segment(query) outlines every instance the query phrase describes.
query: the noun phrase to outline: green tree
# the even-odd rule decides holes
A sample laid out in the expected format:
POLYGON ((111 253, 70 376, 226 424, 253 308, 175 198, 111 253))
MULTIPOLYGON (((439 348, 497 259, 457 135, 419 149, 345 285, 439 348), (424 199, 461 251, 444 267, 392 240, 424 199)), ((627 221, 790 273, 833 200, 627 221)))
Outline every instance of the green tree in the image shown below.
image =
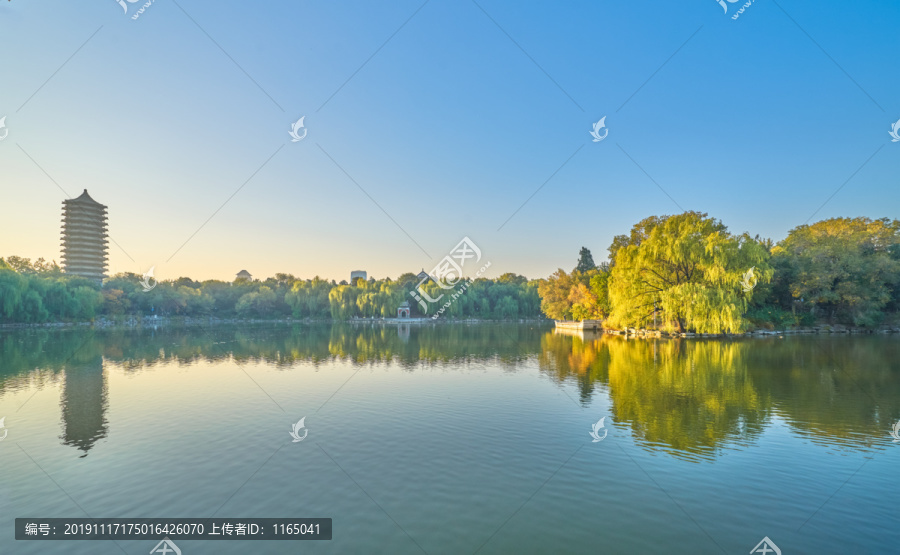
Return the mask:
POLYGON ((50 262, 46 262, 44 258, 39 258, 33 264, 30 259, 17 256, 8 256, 5 260, 7 267, 14 270, 21 275, 40 275, 44 277, 57 276, 62 275, 62 271, 55 261, 50 262))
POLYGON ((900 258, 897 254, 900 243, 900 221, 884 219, 874 220, 867 218, 833 218, 810 225, 802 225, 790 231, 788 237, 773 248, 773 261, 783 273, 780 280, 781 290, 789 293, 791 300, 802 300, 801 306, 815 315, 859 326, 876 326, 883 318, 883 310, 900 287, 900 258))
POLYGON ((570 292, 575 282, 570 275, 560 268, 548 278, 540 282, 538 289, 541 300, 541 311, 550 318, 556 320, 570 320, 573 318, 572 309, 572 305, 570 301, 570 292))
POLYGON ((311 280, 299 280, 294 282, 290 291, 285 294, 285 301, 291 309, 294 317, 299 318, 326 318, 330 315, 329 294, 333 287, 331 283, 317 276, 311 280))
POLYGON ((518 287, 522 287, 528 283, 528 279, 524 276, 513 273, 503 273, 496 281, 497 283, 502 284, 510 285, 518 287))
POLYGON ((22 275, 33 273, 33 267, 30 259, 13 255, 5 258, 6 263, 10 269, 11 269, 22 275))
POLYGON ((123 315, 129 312, 131 307, 131 302, 126 296, 123 290, 106 287, 102 293, 104 300, 104 313, 108 315, 117 316, 123 315))
POLYGON ((79 320, 93 320, 103 303, 103 298, 100 292, 92 287, 85 285, 80 285, 74 288, 73 295, 74 301, 77 308, 74 317, 79 320))
POLYGON ((589 287, 590 291, 594 298, 595 307, 593 311, 595 319, 602 319, 608 316, 611 310, 608 286, 609 284, 610 270, 608 265, 604 265, 599 270, 590 277, 589 287))
POLYGON ((356 297, 359 291, 359 288, 346 284, 339 285, 331 289, 329 293, 329 301, 332 319, 340 320, 346 320, 358 314, 358 309, 356 305, 356 297))
POLYGON ((596 269, 596 267, 590 250, 583 246, 580 250, 578 262, 574 270, 581 273, 586 273, 589 271, 596 269))
POLYGON ((44 306, 42 298, 36 289, 29 289, 25 294, 20 304, 16 320, 28 323, 39 323, 47 320, 49 313, 44 306))
POLYGON ((602 314, 597 313, 597 299, 590 288, 590 279, 599 272, 595 270, 584 273, 574 270, 570 275, 561 269, 554 273, 548 279, 539 281, 538 290, 541 301, 540 307, 544 314, 555 320, 578 320, 602 318, 602 314))
POLYGON ((257 291, 247 293, 240 297, 234 308, 239 316, 252 316, 265 317, 270 316, 275 305, 277 298, 273 290, 269 287, 265 286, 261 286, 257 291))
POLYGON ((498 300, 496 312, 501 319, 517 319, 519 312, 518 302, 512 296, 504 296, 498 300))
POLYGON ((609 300, 612 308, 608 324, 613 327, 646 327, 658 314, 664 328, 671 331, 695 331, 703 333, 742 332, 748 323, 744 318, 749 294, 742 291, 741 281, 751 266, 759 282, 770 282, 773 272, 765 245, 746 234, 736 236, 729 233, 723 223, 698 212, 686 212, 680 215, 647 218, 635 226, 630 237, 615 246, 615 261, 609 280, 609 300))
POLYGON ((0 268, 0 314, 3 318, 13 320, 18 310, 24 296, 28 288, 26 279, 4 264, 4 268, 0 268))
POLYGON ((617 254, 621 248, 629 246, 639 246, 643 240, 649 237, 650 232, 666 217, 651 216, 642 220, 633 226, 630 235, 619 235, 615 236, 608 250, 609 254, 610 266, 614 266, 617 254))

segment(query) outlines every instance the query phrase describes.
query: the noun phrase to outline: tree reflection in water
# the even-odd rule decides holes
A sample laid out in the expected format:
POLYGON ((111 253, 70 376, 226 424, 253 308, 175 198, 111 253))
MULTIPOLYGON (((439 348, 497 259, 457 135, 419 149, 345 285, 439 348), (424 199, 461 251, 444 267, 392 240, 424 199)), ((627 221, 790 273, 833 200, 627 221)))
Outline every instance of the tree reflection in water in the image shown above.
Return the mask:
POLYGON ((637 339, 614 335, 586 337, 547 333, 542 338, 541 369, 561 381, 577 382, 584 404, 589 401, 597 383, 604 385, 610 396, 614 421, 628 424, 635 438, 645 446, 692 459, 713 457, 719 448, 744 445, 755 440, 771 420, 778 418, 787 422, 794 431, 822 444, 868 449, 879 443, 893 422, 900 418, 900 341, 890 336, 815 336, 719 339, 637 339))
POLYGON ((298 362, 319 365, 338 360, 357 365, 389 364, 410 372, 423 366, 457 367, 471 363, 492 364, 509 371, 524 371, 535 366, 558 383, 577 384, 581 404, 586 407, 598 393, 610 396, 613 421, 627 425, 639 445, 694 460, 713 458, 720 449, 752 444, 770 422, 781 419, 796 433, 830 446, 867 450, 881 443, 900 413, 900 340, 892 336, 815 336, 721 339, 631 339, 612 335, 577 336, 557 334, 545 325, 511 324, 463 325, 403 325, 350 324, 225 326, 126 330, 38 329, 4 331, 0 337, 0 397, 8 392, 61 383, 62 441, 86 452, 107 433, 106 408, 108 403, 105 373, 110 363, 129 372, 148 370, 160 364, 233 359, 239 363, 264 363, 286 371, 298 362))

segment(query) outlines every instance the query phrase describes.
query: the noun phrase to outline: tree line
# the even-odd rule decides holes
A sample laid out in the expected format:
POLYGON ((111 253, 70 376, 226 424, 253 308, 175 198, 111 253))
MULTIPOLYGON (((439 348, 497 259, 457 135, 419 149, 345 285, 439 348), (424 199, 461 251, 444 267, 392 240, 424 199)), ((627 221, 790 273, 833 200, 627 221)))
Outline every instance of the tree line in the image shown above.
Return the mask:
MULTIPOLYGON (((56 263, 11 256, 0 259, 0 323, 27 323, 89 321, 102 317, 115 319, 136 316, 167 316, 237 318, 300 318, 346 320, 357 318, 394 318, 401 303, 409 302, 411 317, 433 316, 439 307, 439 303, 427 304, 424 310, 410 295, 420 284, 416 274, 406 273, 396 279, 368 280, 356 279, 353 284, 320 278, 302 279, 289 274, 279 273, 265 280, 238 279, 233 282, 210 280, 199 282, 186 277, 159 282, 148 292, 141 285, 141 276, 133 273, 119 273, 100 283, 64 273, 56 263)), ((508 272, 496 279, 479 278, 469 283, 464 294, 455 300, 441 317, 495 319, 541 318, 538 281, 508 272)), ((433 299, 452 293, 429 279, 421 288, 433 299)))
POLYGON ((779 243, 756 236, 730 233, 721 221, 699 212, 691 211, 676 215, 647 217, 633 226, 629 235, 617 235, 610 244, 608 261, 595 266, 590 251, 582 247, 577 266, 570 274, 561 269, 539 284, 542 312, 556 320, 604 319, 606 328, 654 328, 673 332, 740 333, 751 327, 777 329, 821 323, 876 327, 895 317, 900 305, 900 221, 887 219, 835 218, 796 227, 779 243))
MULTIPOLYGON (((547 279, 533 280, 509 272, 495 279, 476 278, 449 306, 441 318, 519 319, 545 316, 559 320, 604 319, 606 328, 654 328, 677 332, 738 333, 752 327, 781 329, 820 322, 866 327, 880 326, 900 310, 900 220, 839 217, 793 228, 780 243, 747 234, 732 234, 722 222, 697 211, 670 216, 651 216, 635 224, 628 235, 615 236, 608 250, 609 260, 596 265, 589 250, 582 247, 577 266, 569 273, 560 269, 547 279)), ((63 273, 56 263, 11 256, 0 260, 0 322, 37 323, 52 321, 91 321, 99 317, 160 316, 335 319, 396 317, 399 305, 408 301, 412 317, 434 316, 441 303, 428 304, 425 311, 409 294, 421 285, 417 276, 409 272, 396 278, 357 280, 352 284, 319 278, 301 279, 283 272, 265 280, 197 281, 184 277, 158 283, 151 291, 143 291, 138 274, 120 273, 101 284, 63 273)), ((429 280, 420 287, 432 299, 452 292, 429 280)))

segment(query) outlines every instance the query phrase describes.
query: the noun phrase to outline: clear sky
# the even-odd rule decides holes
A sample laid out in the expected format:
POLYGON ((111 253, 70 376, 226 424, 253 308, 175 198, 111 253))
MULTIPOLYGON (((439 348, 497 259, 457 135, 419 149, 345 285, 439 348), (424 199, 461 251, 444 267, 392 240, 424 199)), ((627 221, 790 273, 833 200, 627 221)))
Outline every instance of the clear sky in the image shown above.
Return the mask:
POLYGON ((742 3, 725 3, 727 14, 716 0, 619 2, 408 1, 374 2, 157 0, 132 20, 143 3, 85 2, 0 2, 0 117, 6 117, 0 149, 0 254, 59 260, 60 202, 85 190, 109 208, 110 272, 156 270, 156 278, 231 279, 242 268, 261 278, 283 272, 341 280, 357 269, 379 278, 432 267, 467 235, 491 262, 489 278, 509 271, 535 278, 575 266, 579 247, 587 246, 601 262, 612 238, 646 216, 700 210, 720 219, 731 229, 780 240, 794 226, 834 216, 899 217, 900 146, 887 134, 900 116, 900 3, 889 1, 830 2, 758 0, 733 20, 742 3), (593 143, 592 124, 605 115, 607 137, 593 143), (302 115, 307 136, 294 143, 288 133, 302 115))

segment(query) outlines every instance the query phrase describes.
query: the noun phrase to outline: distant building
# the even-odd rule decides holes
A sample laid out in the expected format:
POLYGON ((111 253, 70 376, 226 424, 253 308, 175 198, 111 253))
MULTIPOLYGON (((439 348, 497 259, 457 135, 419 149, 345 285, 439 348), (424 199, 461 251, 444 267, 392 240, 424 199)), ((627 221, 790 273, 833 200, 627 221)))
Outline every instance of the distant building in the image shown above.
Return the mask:
POLYGON ((404 301, 398 308, 397 314, 397 318, 410 318, 410 307, 408 301, 404 301))
POLYGON ((237 275, 236 273, 236 277, 235 281, 242 280, 248 280, 248 281, 252 280, 252 275, 248 272, 245 270, 241 270, 237 275))
POLYGON ((367 271, 351 271, 350 280, 350 284, 355 285, 355 280, 360 277, 363 281, 367 281, 367 271))
POLYGON ((431 279, 429 274, 427 274, 422 268, 422 271, 418 274, 417 275, 417 279, 418 279, 420 283, 427 279, 431 279))
POLYGON ((65 273, 100 281, 107 277, 107 208, 90 197, 86 189, 78 198, 63 200, 62 227, 62 255, 63 269, 65 273))

